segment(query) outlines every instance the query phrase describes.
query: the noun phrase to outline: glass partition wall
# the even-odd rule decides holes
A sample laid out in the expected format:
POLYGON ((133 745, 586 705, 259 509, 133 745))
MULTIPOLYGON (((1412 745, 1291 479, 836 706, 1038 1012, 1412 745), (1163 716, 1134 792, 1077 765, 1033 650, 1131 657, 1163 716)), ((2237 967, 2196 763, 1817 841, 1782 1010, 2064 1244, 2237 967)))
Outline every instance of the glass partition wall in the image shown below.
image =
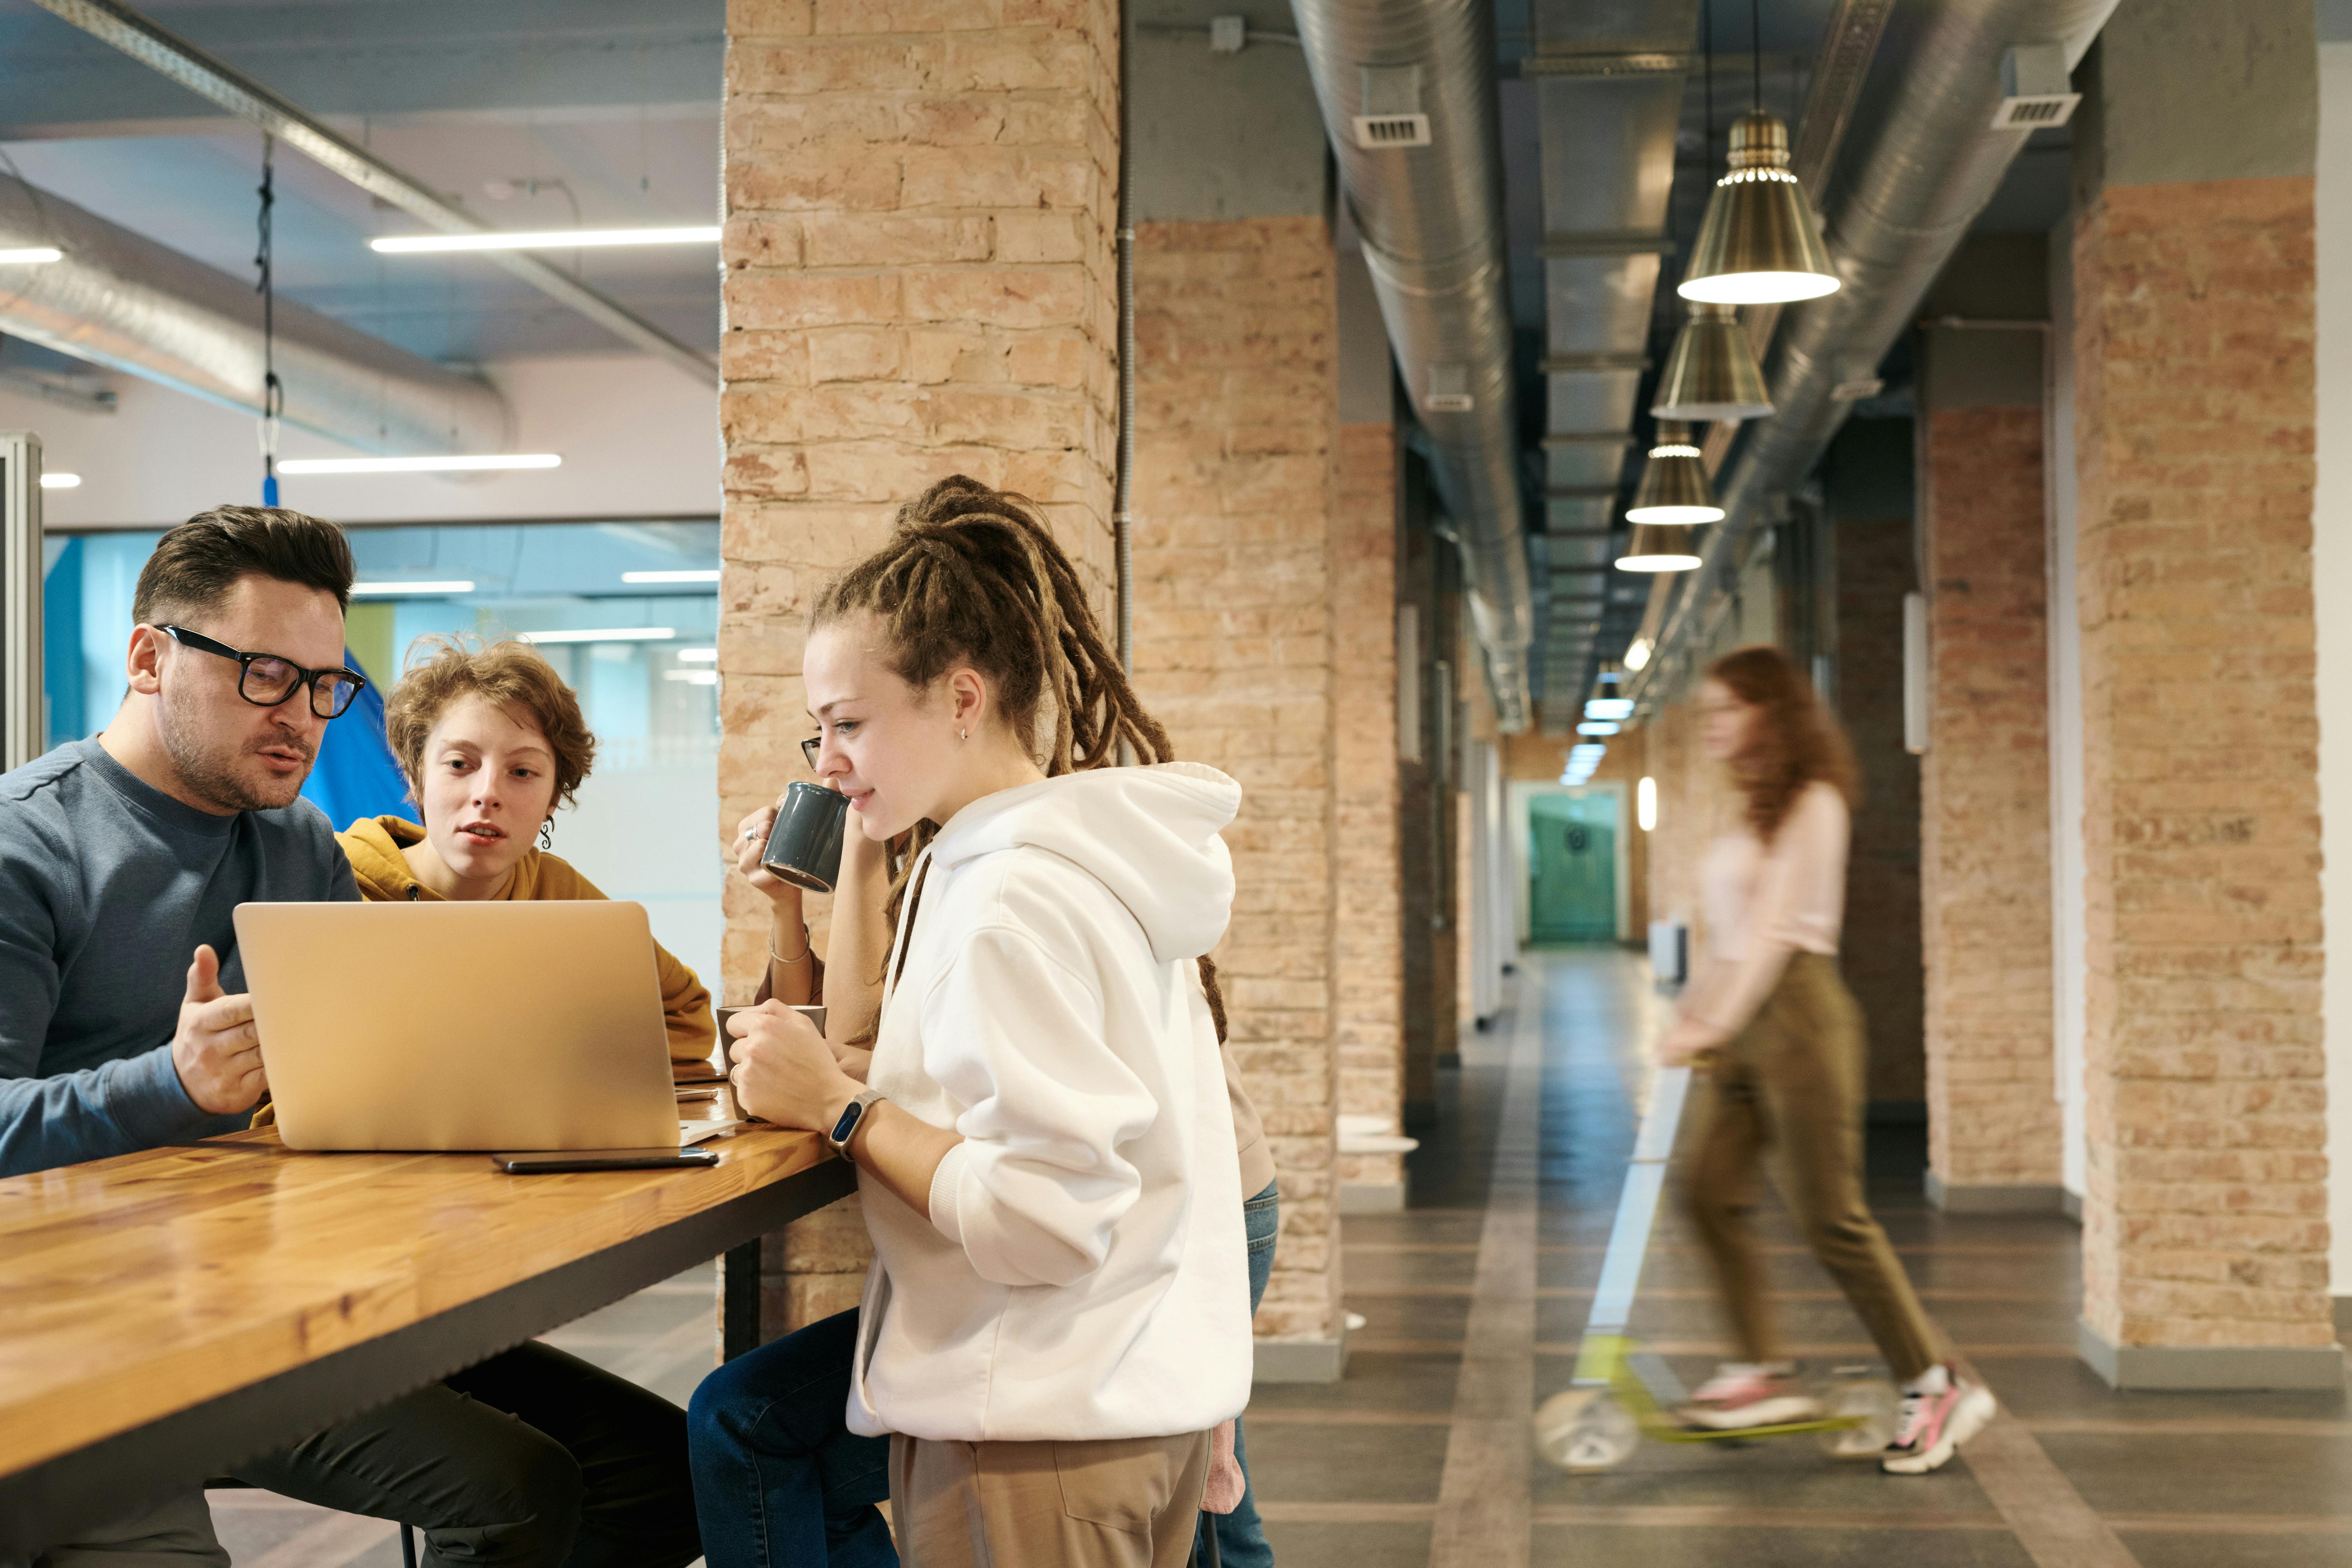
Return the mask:
MULTIPOLYGON (((347 640, 364 674, 387 694, 420 638, 459 632, 488 639, 528 633, 576 691, 599 742, 595 771, 553 827, 554 848, 610 896, 645 904, 656 939, 719 991, 722 868, 718 834, 716 633, 719 529, 715 520, 461 524, 352 528, 360 580, 347 624, 347 640)), ((48 744, 98 732, 121 702, 133 586, 159 533, 114 531, 49 537, 46 544, 44 599, 48 744)))

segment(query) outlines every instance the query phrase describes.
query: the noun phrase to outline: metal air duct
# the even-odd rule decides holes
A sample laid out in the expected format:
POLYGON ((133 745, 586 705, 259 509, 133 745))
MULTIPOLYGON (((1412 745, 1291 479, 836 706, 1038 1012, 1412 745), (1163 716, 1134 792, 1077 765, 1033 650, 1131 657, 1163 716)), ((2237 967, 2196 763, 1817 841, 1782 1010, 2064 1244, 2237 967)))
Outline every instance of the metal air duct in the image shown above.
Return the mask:
MULTIPOLYGON (((0 177, 0 247, 54 246, 64 258, 49 264, 0 268, 0 331, 226 405, 258 415, 264 381, 261 303, 251 283, 228 276, 15 178, 0 177)), ((275 363, 286 390, 284 422, 368 452, 404 455, 490 452, 507 446, 510 420, 505 400, 493 389, 282 298, 275 308, 275 363)))
POLYGON ((1299 35, 1397 363, 1428 439, 1434 481, 1460 540, 1473 628, 1486 654, 1501 729, 1524 730, 1531 708, 1528 664, 1533 621, 1522 503, 1515 457, 1517 437, 1502 205, 1495 41, 1487 0, 1292 0, 1299 35))
MULTIPOLYGON (((1889 20, 1878 63, 1857 114, 1843 175, 1828 190, 1828 243, 1844 288, 1825 299, 1790 308, 1767 372, 1778 416, 1759 423, 1717 481, 1717 496, 1728 515, 1706 540, 1705 563, 1663 629, 1658 652, 1671 655, 1691 637, 1736 564, 1738 546, 1749 530, 1767 521, 1817 461, 1885 356, 2025 144, 2030 129, 1995 129, 2008 50, 2034 44, 2063 44, 2070 70, 2114 9, 2117 0, 1902 0, 1889 20)), ((1654 657, 1642 694, 1674 660, 1654 657)))

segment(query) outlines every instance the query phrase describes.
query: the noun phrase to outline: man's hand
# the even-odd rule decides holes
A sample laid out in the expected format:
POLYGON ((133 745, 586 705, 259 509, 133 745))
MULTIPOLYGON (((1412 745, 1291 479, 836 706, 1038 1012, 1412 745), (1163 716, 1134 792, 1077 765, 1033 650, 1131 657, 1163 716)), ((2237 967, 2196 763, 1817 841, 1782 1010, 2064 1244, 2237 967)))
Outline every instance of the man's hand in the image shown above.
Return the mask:
POLYGON ((225 994, 218 984, 218 959, 210 945, 199 945, 187 973, 186 989, 172 1046, 173 1061, 184 1091, 199 1109, 216 1115, 249 1110, 268 1089, 249 994, 225 994))
POLYGON ((819 1131, 829 1131, 860 1087, 837 1063, 833 1051, 807 1017, 772 1000, 760 1006, 734 1013, 729 1019, 730 1077, 739 1106, 749 1113, 782 1126, 819 1131))

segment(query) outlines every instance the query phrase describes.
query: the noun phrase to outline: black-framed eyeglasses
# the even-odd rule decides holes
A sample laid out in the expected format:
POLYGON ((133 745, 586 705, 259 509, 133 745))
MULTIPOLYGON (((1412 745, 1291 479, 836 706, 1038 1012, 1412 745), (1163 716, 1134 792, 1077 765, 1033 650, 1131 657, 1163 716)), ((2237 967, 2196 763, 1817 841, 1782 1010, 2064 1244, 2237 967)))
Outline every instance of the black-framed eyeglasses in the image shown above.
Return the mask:
POLYGON ((255 706, 276 707, 290 699, 297 689, 308 687, 312 713, 326 720, 342 715, 367 683, 365 676, 346 668, 308 669, 278 656, 243 651, 179 626, 168 625, 161 627, 183 646, 236 661, 240 666, 239 695, 255 706))
POLYGON ((800 742, 800 748, 812 773, 817 772, 823 740, 823 735, 809 737, 800 742))

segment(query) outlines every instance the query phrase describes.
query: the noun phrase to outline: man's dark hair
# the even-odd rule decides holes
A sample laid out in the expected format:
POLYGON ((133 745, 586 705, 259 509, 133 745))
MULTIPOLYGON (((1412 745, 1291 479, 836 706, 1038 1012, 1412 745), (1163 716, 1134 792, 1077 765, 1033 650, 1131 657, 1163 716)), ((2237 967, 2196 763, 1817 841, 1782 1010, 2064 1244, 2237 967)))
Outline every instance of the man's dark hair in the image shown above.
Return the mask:
POLYGON ((164 532, 139 575, 131 611, 136 624, 158 625, 168 619, 195 619, 220 607, 238 579, 253 574, 334 594, 341 608, 347 610, 356 569, 347 539, 339 526, 289 509, 223 505, 198 514, 164 532))

